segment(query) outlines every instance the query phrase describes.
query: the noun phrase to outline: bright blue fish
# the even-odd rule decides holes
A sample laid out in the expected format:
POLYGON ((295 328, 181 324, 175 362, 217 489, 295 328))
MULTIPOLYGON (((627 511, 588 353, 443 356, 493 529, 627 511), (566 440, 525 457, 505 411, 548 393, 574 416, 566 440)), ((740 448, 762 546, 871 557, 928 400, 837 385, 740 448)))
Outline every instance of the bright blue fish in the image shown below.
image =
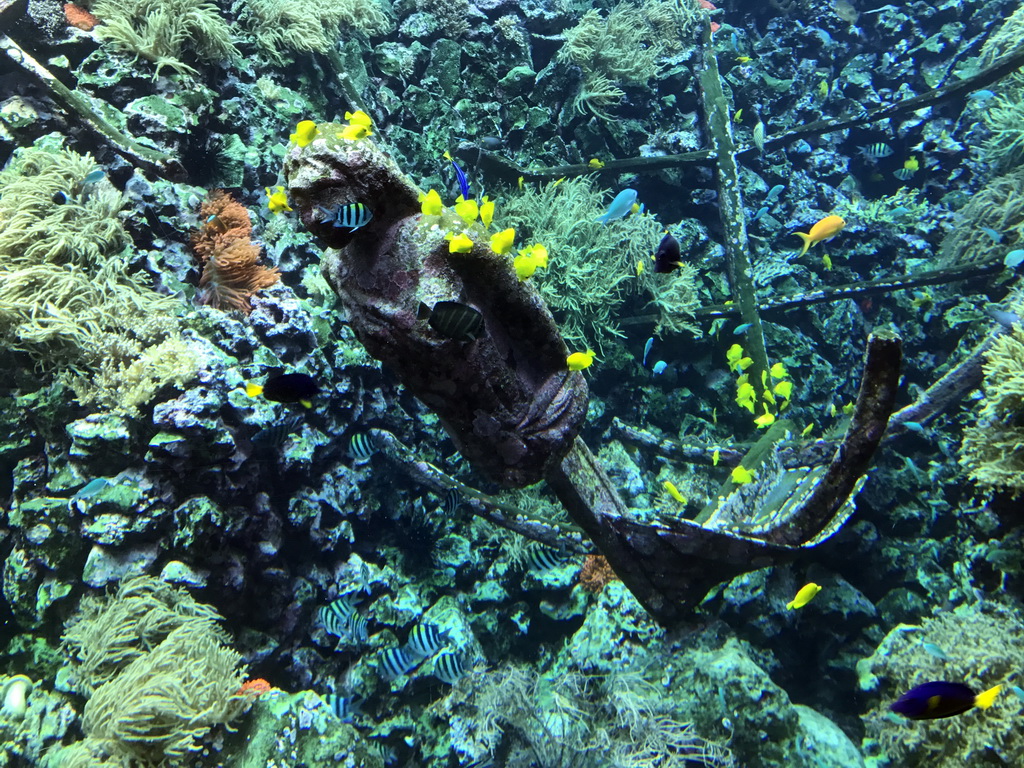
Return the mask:
POLYGON ((755 222, 758 220, 769 211, 769 206, 765 205, 756 211, 756 212, 751 218, 751 222, 755 222))
POLYGON ((902 216, 910 212, 909 208, 902 206, 898 206, 892 210, 891 215, 894 217, 902 216))
POLYGON ((101 168, 97 167, 85 176, 82 182, 83 185, 95 184, 105 177, 105 171, 101 168))
POLYGON ((1008 267, 1015 268, 1024 263, 1024 249, 1016 249, 1009 252, 1004 258, 1004 264, 1008 267))
POLYGON ((987 235, 993 242, 997 244, 1001 243, 1003 239, 1003 235, 999 232, 992 228, 988 227, 979 227, 979 229, 987 235))
POLYGON ((745 333, 753 325, 750 323, 744 323, 739 325, 734 328, 733 333, 735 335, 741 335, 745 333))
POLYGON ((927 642, 923 642, 922 647, 928 654, 942 661, 949 661, 948 657, 941 647, 933 643, 927 642))
POLYGON ((765 203, 771 203, 778 199, 779 197, 785 189, 785 185, 778 184, 772 187, 768 192, 765 199, 765 203))
POLYGON ((450 161, 455 171, 461 195, 466 200, 470 199, 470 189, 467 178, 464 172, 454 159, 449 157, 450 161))
POLYGON ((659 375, 663 373, 667 369, 667 365, 666 361, 660 360, 655 363, 652 370, 655 375, 659 375))
POLYGON ((649 354, 653 346, 654 342, 654 338, 652 337, 647 340, 644 348, 644 352, 642 360, 642 366, 646 368, 646 362, 649 354))
POLYGON ((610 221, 625 217, 630 211, 637 199, 638 192, 630 187, 621 191, 614 199, 605 213, 596 219, 605 225, 610 221))

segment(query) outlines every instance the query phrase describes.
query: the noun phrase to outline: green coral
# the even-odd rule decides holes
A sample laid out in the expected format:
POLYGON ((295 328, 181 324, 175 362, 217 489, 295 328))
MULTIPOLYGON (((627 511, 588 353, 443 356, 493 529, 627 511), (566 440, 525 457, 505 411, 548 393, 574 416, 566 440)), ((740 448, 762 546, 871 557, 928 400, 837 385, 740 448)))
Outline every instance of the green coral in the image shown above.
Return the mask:
POLYGON ((248 0, 245 4, 249 12, 249 27, 260 50, 275 64, 284 65, 288 59, 287 51, 326 54, 334 51, 338 41, 346 30, 353 30, 369 35, 385 33, 391 26, 389 18, 377 0, 248 0))
POLYGON ((984 367, 984 396, 976 423, 965 429, 960 454, 960 462, 972 480, 986 486, 1009 489, 1017 493, 1024 491, 1024 392, 1024 329, 1015 324, 1012 329, 996 338, 986 355, 984 367))
POLYGON ((571 348, 584 349, 590 346, 605 354, 612 339, 625 337, 616 320, 618 311, 630 297, 646 294, 657 311, 660 327, 673 332, 685 330, 697 332, 690 320, 698 304, 695 268, 687 264, 669 275, 652 274, 650 257, 663 234, 663 227, 652 215, 638 212, 604 225, 595 220, 605 210, 604 195, 589 177, 578 177, 536 188, 529 187, 505 201, 499 210, 503 226, 514 226, 519 242, 543 242, 551 257, 548 270, 538 270, 532 278, 559 321, 564 339, 571 348), (648 265, 640 276, 636 275, 638 261, 648 265))
MULTIPOLYGON (((1018 69, 997 84, 997 97, 986 105, 981 113, 982 121, 992 134, 983 144, 981 155, 985 162, 999 172, 1016 167, 1024 157, 1024 74, 1018 69)), ((1006 54, 1015 51, 1024 37, 1024 6, 1016 10, 986 41, 982 49, 981 66, 988 66, 1006 54)))
POLYGON ((89 7, 104 23, 96 27, 95 35, 113 47, 134 57, 147 59, 156 65, 155 74, 167 67, 181 74, 196 75, 198 71, 184 61, 189 51, 204 62, 218 62, 237 59, 240 55, 231 38, 230 28, 214 3, 189 0, 96 0, 89 7))
POLYGON ((65 646, 72 657, 74 686, 88 698, 83 714, 83 729, 86 739, 61 753, 62 765, 93 764, 97 760, 139 761, 144 765, 181 765, 189 754, 201 748, 198 740, 216 726, 228 724, 248 708, 251 699, 239 690, 244 680, 239 655, 227 646, 227 636, 217 623, 221 618, 211 607, 195 602, 186 592, 150 577, 140 577, 124 583, 112 598, 85 598, 64 637, 65 646))
POLYGON ((162 343, 181 349, 177 302, 152 290, 143 274, 129 274, 130 241, 118 217, 124 200, 106 179, 86 184, 85 177, 97 167, 93 158, 64 149, 55 137, 44 137, 33 147, 20 149, 0 175, 0 339, 7 350, 28 354, 44 372, 58 372, 87 402, 130 411, 167 384, 184 385, 198 368, 197 360, 189 373, 183 372, 184 355, 174 355, 173 362, 181 364, 173 369, 145 349, 162 343), (148 390, 136 388, 127 402, 123 397, 131 381, 115 381, 106 371, 127 371, 150 382, 148 390))
POLYGON ((951 267, 969 264, 978 264, 1001 258, 1011 249, 1019 247, 1024 240, 1024 166, 990 181, 957 213, 957 224, 942 241, 939 253, 939 262, 942 267, 951 267), (1002 235, 998 244, 983 228, 991 229, 1002 235))
POLYGON ((881 689, 883 695, 863 718, 866 729, 865 751, 875 757, 874 764, 914 768, 956 768, 982 764, 1024 765, 1024 733, 1017 727, 1020 705, 1004 696, 988 711, 971 710, 954 718, 914 722, 890 714, 888 705, 901 694, 929 680, 963 681, 978 692, 1007 680, 1024 666, 1024 628, 1012 610, 997 606, 982 607, 976 604, 925 619, 920 626, 900 625, 893 629, 869 658, 861 661, 857 667, 862 689, 881 689), (948 658, 942 661, 926 649, 925 643, 939 647, 948 658))

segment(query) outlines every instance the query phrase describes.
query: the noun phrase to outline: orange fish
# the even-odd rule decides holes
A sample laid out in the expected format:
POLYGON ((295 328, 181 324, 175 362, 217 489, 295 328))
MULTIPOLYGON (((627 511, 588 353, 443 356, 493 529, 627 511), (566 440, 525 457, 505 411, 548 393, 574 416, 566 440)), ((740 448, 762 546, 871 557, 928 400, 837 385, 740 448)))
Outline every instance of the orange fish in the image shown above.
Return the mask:
POLYGON ((716 6, 707 0, 699 0, 699 5, 702 9, 709 10, 716 10, 716 6))
POLYGON ((845 226, 845 220, 838 216, 834 215, 830 215, 815 223, 808 233, 795 232, 794 234, 803 239, 804 245, 802 250, 799 255, 800 256, 806 253, 811 246, 821 241, 830 239, 837 235, 845 226))

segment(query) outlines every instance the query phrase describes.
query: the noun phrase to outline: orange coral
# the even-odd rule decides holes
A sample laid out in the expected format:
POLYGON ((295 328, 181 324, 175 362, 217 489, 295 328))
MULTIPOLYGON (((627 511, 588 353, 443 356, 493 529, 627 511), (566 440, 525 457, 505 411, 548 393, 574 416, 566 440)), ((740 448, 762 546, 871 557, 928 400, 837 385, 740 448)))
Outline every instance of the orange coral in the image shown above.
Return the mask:
POLYGON ((597 595, 609 582, 620 579, 612 569, 605 557, 601 555, 587 555, 579 576, 579 582, 584 589, 597 595))
POLYGON ((79 6, 72 3, 67 3, 63 5, 64 13, 69 26, 75 27, 84 31, 91 31, 100 21, 97 17, 79 6))
POLYGON ((260 678, 256 678, 245 681, 242 685, 236 695, 241 694, 252 694, 258 697, 272 690, 272 686, 265 680, 260 678))
POLYGON ((249 299, 254 293, 279 281, 279 271, 275 268, 268 268, 258 264, 261 248, 251 240, 252 227, 248 210, 223 190, 213 190, 200 208, 204 224, 191 235, 192 246, 204 268, 200 280, 201 302, 221 309, 232 308, 248 313, 251 309, 249 299))

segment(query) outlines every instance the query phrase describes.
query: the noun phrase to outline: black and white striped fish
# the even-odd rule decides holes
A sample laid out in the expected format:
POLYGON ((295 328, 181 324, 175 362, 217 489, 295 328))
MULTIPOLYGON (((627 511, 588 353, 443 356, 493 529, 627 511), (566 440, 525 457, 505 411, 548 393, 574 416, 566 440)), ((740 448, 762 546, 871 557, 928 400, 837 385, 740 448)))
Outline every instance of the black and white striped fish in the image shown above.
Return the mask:
POLYGON ((284 418, 278 423, 260 430, 251 439, 251 444, 255 453, 262 458, 270 455, 284 444, 290 434, 297 430, 303 422, 303 416, 294 415, 284 418))
POLYGON ((361 705, 366 701, 362 697, 356 696, 346 696, 335 693, 329 693, 322 697, 332 713, 342 722, 352 722, 354 715, 361 713, 361 705))
POLYGON ((396 762, 398 756, 394 748, 382 741, 375 739, 371 739, 368 746, 369 750, 380 758, 384 765, 391 765, 396 762))
POLYGON ((349 453, 352 458, 358 462, 367 462, 377 450, 375 442, 370 433, 357 433, 350 438, 349 447, 349 453))
POLYGON ((480 336, 483 330, 483 316, 479 311, 465 304, 454 301, 439 301, 431 308, 421 302, 418 313, 418 318, 427 321, 429 326, 443 336, 459 341, 471 341, 480 336))
POLYGON ((882 159, 890 156, 895 152, 890 146, 884 143, 879 142, 865 146, 859 147, 860 153, 865 157, 872 160, 882 159))
POLYGON ((417 659, 413 658, 404 648, 388 648, 381 653, 380 658, 380 668, 385 678, 389 680, 393 680, 411 671, 417 665, 417 659))
POLYGON ((454 488, 449 488, 445 494, 438 511, 441 512, 447 516, 451 516, 455 514, 462 503, 462 497, 458 490, 454 488))
POLYGON ((447 633, 439 630, 435 625, 426 623, 418 623, 413 628, 406 643, 405 648, 409 655, 422 659, 431 656, 441 648, 447 638, 447 633))
POLYGON ((345 204, 339 204, 333 211, 323 206, 318 206, 322 214, 320 222, 325 224, 330 222, 336 228, 346 229, 353 232, 366 225, 373 217, 372 212, 361 202, 345 204))
POLYGON ((534 544, 529 547, 525 556, 525 562, 529 570, 543 574, 554 570, 564 565, 568 559, 563 553, 553 548, 538 544, 534 544))
POLYGON ((465 674, 465 667, 462 655, 456 651, 448 651, 441 654, 435 658, 433 672, 434 676, 446 683, 453 685, 465 674))
POLYGON ((359 614, 350 599, 342 597, 320 608, 319 613, 320 621, 327 632, 344 640, 353 640, 359 643, 365 643, 368 639, 366 618, 359 614))

